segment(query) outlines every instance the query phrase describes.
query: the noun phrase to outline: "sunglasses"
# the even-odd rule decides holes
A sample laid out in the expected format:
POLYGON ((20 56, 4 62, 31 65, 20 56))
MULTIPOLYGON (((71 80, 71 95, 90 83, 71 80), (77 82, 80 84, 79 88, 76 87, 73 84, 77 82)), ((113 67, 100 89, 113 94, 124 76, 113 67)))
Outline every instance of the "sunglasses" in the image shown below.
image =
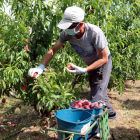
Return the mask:
POLYGON ((68 29, 72 29, 76 27, 79 23, 75 23, 75 25, 69 27, 68 29))

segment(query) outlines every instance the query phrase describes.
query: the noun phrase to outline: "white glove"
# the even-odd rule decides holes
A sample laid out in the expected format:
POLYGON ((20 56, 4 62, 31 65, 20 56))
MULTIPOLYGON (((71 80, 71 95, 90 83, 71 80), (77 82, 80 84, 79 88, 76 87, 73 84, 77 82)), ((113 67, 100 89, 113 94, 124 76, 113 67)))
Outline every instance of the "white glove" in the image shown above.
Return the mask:
POLYGON ((74 68, 75 68, 75 70, 71 70, 66 67, 69 72, 76 74, 80 74, 87 73, 87 72, 86 68, 82 68, 77 66, 73 64, 70 65, 74 68))
POLYGON ((35 68, 31 68, 28 72, 28 75, 32 77, 33 77, 34 73, 38 73, 36 77, 36 78, 40 76, 42 74, 45 67, 44 65, 40 64, 39 66, 35 68))

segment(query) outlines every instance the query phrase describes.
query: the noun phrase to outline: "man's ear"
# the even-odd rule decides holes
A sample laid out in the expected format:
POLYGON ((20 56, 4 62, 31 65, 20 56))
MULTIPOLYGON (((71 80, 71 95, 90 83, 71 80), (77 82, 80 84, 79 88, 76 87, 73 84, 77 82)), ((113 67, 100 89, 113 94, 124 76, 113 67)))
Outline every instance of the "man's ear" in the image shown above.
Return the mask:
POLYGON ((85 23, 81 22, 79 23, 80 27, 85 23))
POLYGON ((79 25, 76 27, 81 28, 82 27, 84 23, 83 22, 79 22, 79 25))

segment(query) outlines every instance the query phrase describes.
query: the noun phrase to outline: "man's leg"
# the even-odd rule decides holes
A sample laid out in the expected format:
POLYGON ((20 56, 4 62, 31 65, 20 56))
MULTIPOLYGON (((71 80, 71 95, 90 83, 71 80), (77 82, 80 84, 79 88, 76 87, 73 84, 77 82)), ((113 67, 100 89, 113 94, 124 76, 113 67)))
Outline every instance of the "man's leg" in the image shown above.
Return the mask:
POLYGON ((110 55, 109 58, 108 63, 97 69, 89 72, 88 75, 89 73, 89 80, 91 91, 91 100, 96 101, 101 100, 105 102, 106 104, 107 109, 108 107, 108 111, 109 115, 113 115, 115 112, 109 101, 109 100, 106 90, 107 92, 107 88, 111 72, 112 66, 112 60, 110 55))

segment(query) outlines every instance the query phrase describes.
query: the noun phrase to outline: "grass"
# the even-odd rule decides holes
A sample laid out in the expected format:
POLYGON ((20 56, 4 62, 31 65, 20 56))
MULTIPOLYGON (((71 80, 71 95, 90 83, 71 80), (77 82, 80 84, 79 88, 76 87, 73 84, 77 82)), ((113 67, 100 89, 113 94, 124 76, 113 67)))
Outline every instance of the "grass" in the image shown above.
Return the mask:
MULTIPOLYGON (((126 87, 124 91, 124 95, 118 95, 118 93, 113 91, 108 91, 108 93, 109 99, 118 116, 116 119, 109 120, 110 133, 111 132, 112 132, 114 136, 115 140, 140 140, 140 138, 137 137, 140 132, 140 81, 136 81, 136 84, 130 81, 126 81, 126 87)), ((16 135, 9 138, 7 139, 10 140, 44 140, 45 138, 45 133, 44 128, 52 123, 50 119, 51 118, 45 118, 40 124, 40 117, 38 113, 34 111, 33 107, 31 106, 22 106, 22 108, 21 109, 17 108, 15 109, 15 113, 13 114, 9 117, 8 116, 3 119, 0 119, 0 140, 4 140, 5 138, 18 132, 20 133, 16 135), (7 122, 11 122, 11 124, 16 124, 15 128, 11 125, 7 125, 7 122), (30 129, 30 126, 35 126, 35 128, 34 129, 30 129), (24 128, 29 128, 24 131, 20 132, 21 130, 26 129, 24 128), (7 128, 6 130, 3 128, 7 128)), ((0 103, 0 116, 3 116, 3 113, 7 111, 12 107, 13 107, 17 104, 21 103, 21 100, 10 97, 3 96, 2 98, 6 98, 6 102, 4 105, 0 103)), ((90 88, 85 88, 84 92, 82 93, 80 98, 83 99, 89 99, 90 88)), ((56 136, 55 133, 54 136, 56 136)))

